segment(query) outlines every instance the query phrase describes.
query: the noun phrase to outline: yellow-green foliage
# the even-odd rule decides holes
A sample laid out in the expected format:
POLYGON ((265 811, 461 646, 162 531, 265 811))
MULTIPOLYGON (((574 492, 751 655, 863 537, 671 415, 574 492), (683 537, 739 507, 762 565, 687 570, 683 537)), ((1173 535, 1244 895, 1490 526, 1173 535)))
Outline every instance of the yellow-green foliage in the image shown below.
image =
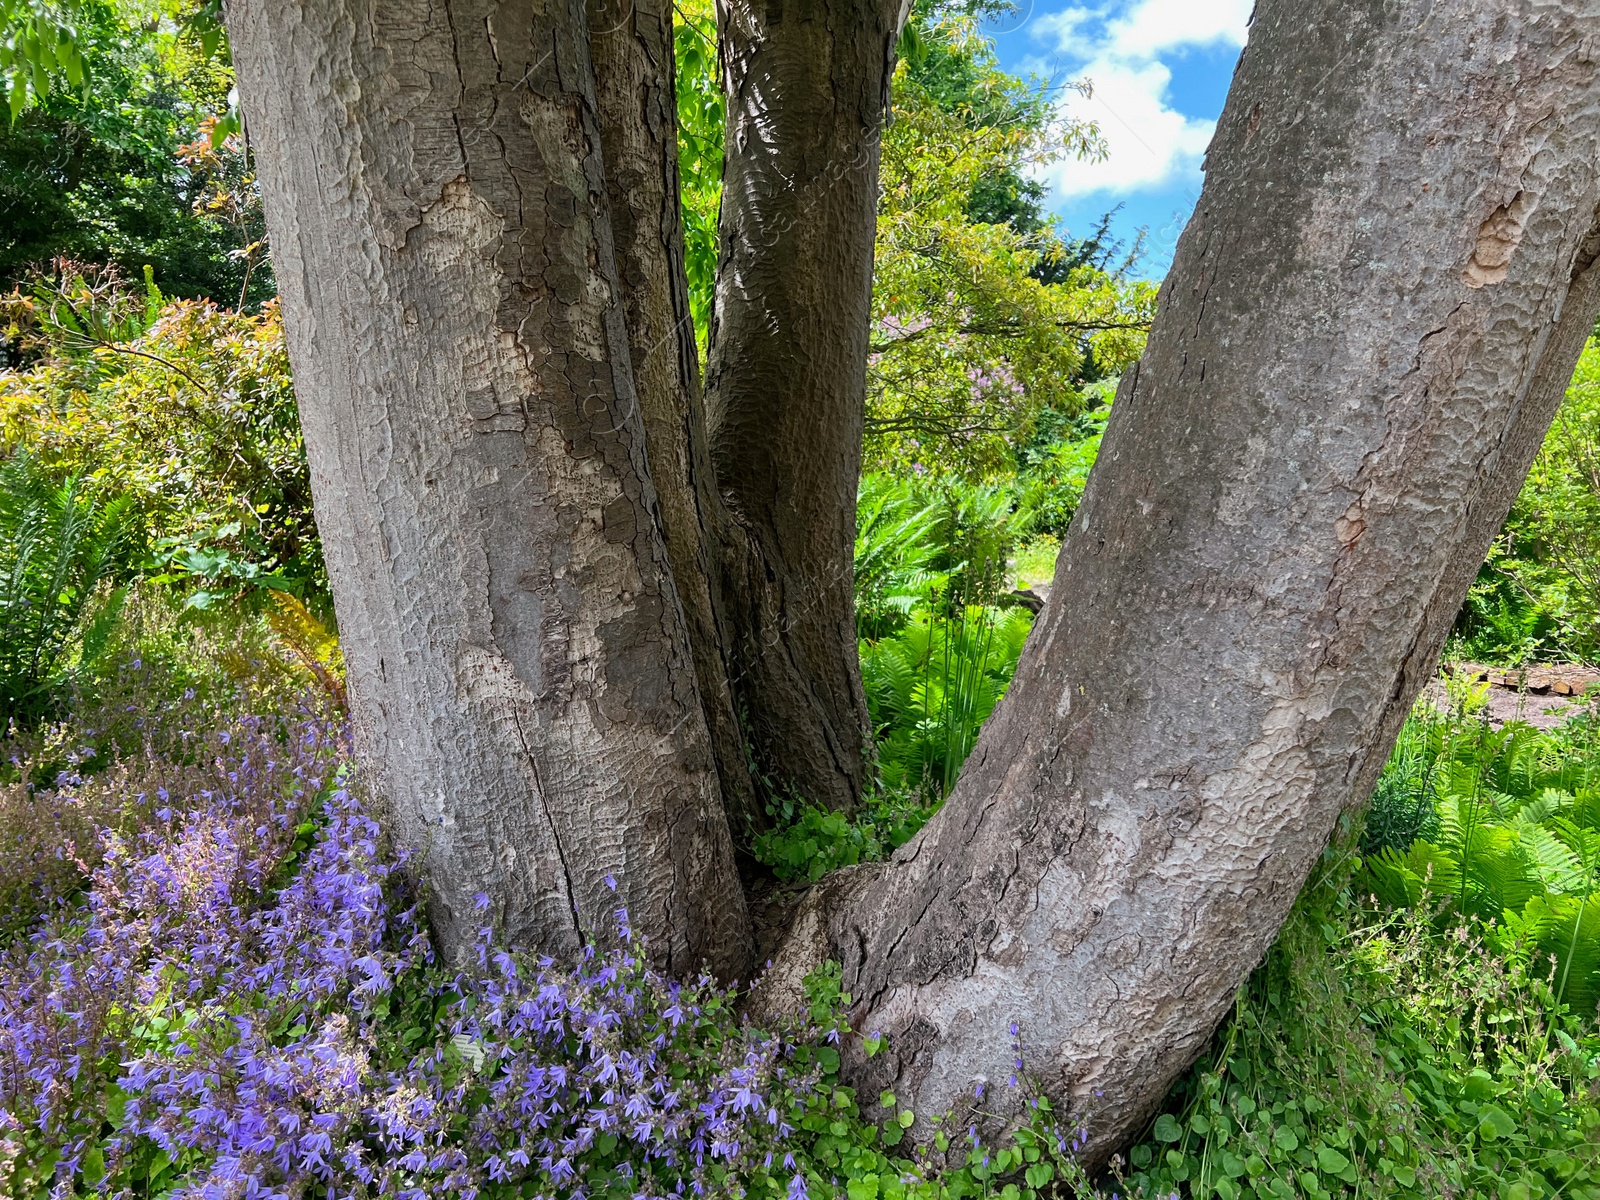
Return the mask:
POLYGON ((725 104, 719 80, 716 20, 711 0, 679 0, 674 6, 674 22, 679 162, 685 245, 685 261, 693 322, 701 353, 705 352, 717 260, 717 227, 721 193, 725 119, 725 104))
POLYGON ((1139 355, 1154 308, 1155 285, 1120 279, 1090 262, 1066 269, 1058 283, 1038 278, 1067 251, 1051 227, 1023 233, 1011 223, 974 220, 971 200, 985 182, 1068 154, 1093 155, 1099 146, 1092 127, 1055 125, 1044 116, 1035 87, 1003 72, 970 16, 945 16, 930 31, 944 54, 964 59, 966 96, 956 101, 924 84, 906 60, 895 75, 893 120, 883 138, 867 424, 867 462, 883 468, 911 463, 979 478, 1010 467, 1010 442, 1042 407, 1075 413, 1082 403, 1077 386, 1088 350, 1104 374, 1116 374, 1139 355))
POLYGON ((127 496, 153 545, 176 558, 198 546, 272 569, 298 582, 321 579, 320 550, 310 509, 309 483, 278 310, 274 302, 257 315, 235 313, 208 302, 164 301, 158 296, 134 297, 114 282, 72 268, 9 302, 12 325, 21 328, 38 357, 26 370, 0 372, 0 454, 25 448, 57 475, 77 474, 98 494, 127 496))

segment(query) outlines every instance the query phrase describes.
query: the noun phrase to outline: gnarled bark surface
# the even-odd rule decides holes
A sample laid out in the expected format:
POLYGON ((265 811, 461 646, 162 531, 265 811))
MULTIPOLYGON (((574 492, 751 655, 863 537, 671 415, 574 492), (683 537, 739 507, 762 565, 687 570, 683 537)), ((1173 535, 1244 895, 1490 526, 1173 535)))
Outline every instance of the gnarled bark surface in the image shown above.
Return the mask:
POLYGON ((871 758, 871 730, 860 680, 853 611, 854 511, 860 463, 880 140, 901 14, 899 0, 723 0, 718 7, 728 109, 719 270, 707 366, 707 406, 716 479, 733 517, 721 551, 722 603, 735 636, 728 647, 756 761, 773 785, 825 806, 849 809, 864 795, 871 758))
POLYGON ((727 975, 743 971, 751 943, 680 605, 658 520, 617 284, 584 6, 580 0, 544 7, 519 0, 234 0, 227 15, 245 102, 251 112, 316 502, 349 671, 359 748, 401 840, 422 853, 434 925, 448 951, 463 955, 478 924, 494 922, 512 943, 568 957, 616 908, 608 873, 663 966, 684 973, 707 961, 727 975))
POLYGON ((1128 1138, 1200 1050, 1278 929, 1342 811, 1365 798, 1552 417, 1600 302, 1600 50, 1597 0, 1263 0, 1209 155, 1207 184, 1177 252, 1143 361, 1124 381, 1080 510, 1062 547, 1054 588, 1007 694, 944 809, 891 863, 846 871, 814 890, 767 986, 772 1005, 821 957, 841 959, 857 1026, 889 1034, 888 1053, 850 1064, 860 1087, 891 1086, 924 1117, 957 1105, 979 1079, 998 1085, 1013 1069, 1009 1022, 1019 1022, 1030 1068, 1088 1131, 1091 1160, 1128 1138))

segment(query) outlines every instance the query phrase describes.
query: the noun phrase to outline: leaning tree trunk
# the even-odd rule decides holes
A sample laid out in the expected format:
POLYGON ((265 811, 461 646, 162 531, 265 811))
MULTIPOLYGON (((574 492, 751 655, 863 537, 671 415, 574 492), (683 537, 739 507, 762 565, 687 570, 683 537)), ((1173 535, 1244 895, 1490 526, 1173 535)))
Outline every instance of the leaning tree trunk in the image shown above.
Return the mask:
POLYGON ((853 548, 863 422, 879 153, 901 13, 900 0, 718 0, 728 113, 718 272, 708 354, 707 405, 717 482, 734 518, 723 530, 718 583, 735 636, 728 649, 756 763, 771 785, 828 807, 849 809, 863 796, 871 760, 871 730, 860 679, 853 610, 853 548))
POLYGON ((708 961, 727 975, 746 967, 751 942, 679 602, 658 522, 616 277, 584 6, 506 0, 233 0, 227 14, 245 102, 251 113, 321 531, 347 660, 359 748, 401 840, 421 853, 435 929, 453 957, 469 952, 476 926, 493 923, 513 943, 566 956, 613 919, 608 873, 661 964, 681 973, 708 961))
POLYGON ((845 872, 814 891, 766 986, 775 1005, 809 965, 829 955, 842 961, 856 1028, 887 1033, 888 1053, 850 1065, 860 1087, 892 1087, 924 1117, 950 1109, 982 1079, 1004 1110, 1016 1020, 1028 1067, 1087 1134, 1091 1161, 1128 1139, 1200 1050, 1278 929, 1341 813, 1365 798, 1552 418, 1600 302, 1600 0, 1263 0, 1208 157, 1207 183, 1175 257, 1144 358, 1122 383, 1094 473, 1062 549, 1053 591, 1006 696, 943 811, 888 864, 845 872))

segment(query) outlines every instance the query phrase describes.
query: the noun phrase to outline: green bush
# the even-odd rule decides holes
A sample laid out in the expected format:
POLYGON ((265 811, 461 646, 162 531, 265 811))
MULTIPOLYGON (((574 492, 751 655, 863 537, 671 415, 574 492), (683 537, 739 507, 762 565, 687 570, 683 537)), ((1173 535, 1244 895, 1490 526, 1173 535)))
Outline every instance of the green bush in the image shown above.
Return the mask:
POLYGON ((1100 406, 1059 427, 1058 437, 1026 448, 1021 455, 1021 468, 1015 484, 1020 524, 1031 532, 1062 538, 1081 501, 1090 471, 1097 457, 1109 410, 1109 406, 1100 406))
MULTIPOLYGON (((213 117, 226 111, 233 73, 192 18, 211 4, 161 6, 113 0, 78 0, 69 4, 22 4, 20 12, 51 13, 75 27, 77 48, 86 60, 86 79, 60 78, 39 101, 0 120, 0 287, 8 288, 39 264, 63 255, 82 260, 115 263, 134 278, 148 265, 171 292, 188 297, 257 304, 273 297, 272 274, 248 248, 264 236, 258 202, 247 205, 248 212, 220 214, 214 206, 217 156, 228 158, 240 193, 254 199, 254 182, 242 168, 246 157, 240 137, 197 157, 185 143, 197 138, 209 145, 213 117)), ((8 83, 21 83, 22 73, 9 73, 8 83)))
POLYGON ((814 882, 833 869, 881 860, 912 838, 938 806, 924 803, 914 794, 881 788, 861 809, 849 817, 810 805, 787 805, 779 813, 781 824, 758 837, 753 847, 757 860, 769 866, 780 880, 814 882))
POLYGON ((1535 659, 1581 658, 1592 661, 1600 651, 1600 340, 1591 340, 1581 357, 1567 395, 1507 521, 1471 591, 1456 627, 1456 653, 1479 659, 1517 663, 1535 659))
POLYGON ((275 303, 251 317, 203 303, 167 300, 150 283, 132 290, 113 272, 59 263, 55 274, 35 277, 30 294, 12 297, 10 315, 35 357, 27 370, 0 372, 0 448, 24 448, 56 475, 75 474, 98 495, 126 495, 152 542, 152 569, 200 589, 239 595, 264 578, 274 586, 319 596, 326 590, 320 544, 312 514, 309 479, 280 319, 275 303))

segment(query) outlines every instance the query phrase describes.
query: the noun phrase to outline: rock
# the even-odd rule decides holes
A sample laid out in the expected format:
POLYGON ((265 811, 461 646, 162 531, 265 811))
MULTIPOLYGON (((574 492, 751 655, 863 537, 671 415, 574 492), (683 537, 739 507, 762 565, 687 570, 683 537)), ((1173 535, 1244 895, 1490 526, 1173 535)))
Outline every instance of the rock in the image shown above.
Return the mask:
POLYGON ((1048 597, 1049 588, 1041 588, 1037 591, 1032 588, 1013 590, 1002 599, 1009 600, 1012 605, 1020 606, 1026 608, 1035 615, 1041 612, 1048 597), (1040 595, 1041 590, 1044 594, 1040 595))

